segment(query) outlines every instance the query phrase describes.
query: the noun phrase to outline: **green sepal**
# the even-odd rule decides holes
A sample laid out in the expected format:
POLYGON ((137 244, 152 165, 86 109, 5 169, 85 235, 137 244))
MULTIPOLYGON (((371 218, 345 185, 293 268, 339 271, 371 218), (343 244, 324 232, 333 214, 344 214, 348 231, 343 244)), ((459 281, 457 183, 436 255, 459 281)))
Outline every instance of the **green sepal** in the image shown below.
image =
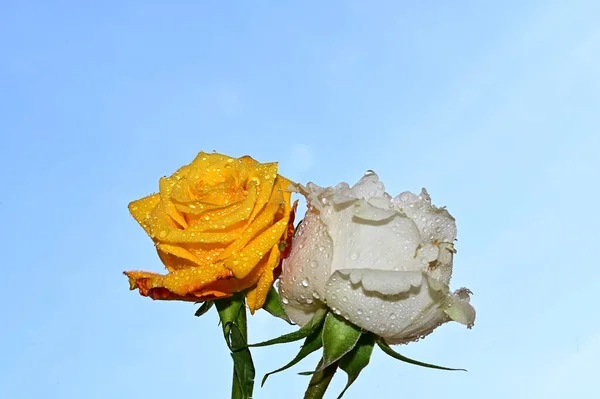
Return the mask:
POLYGON ((230 345, 230 336, 231 324, 236 322, 245 309, 243 309, 244 304, 243 299, 240 294, 236 294, 233 296, 228 298, 220 299, 214 301, 218 312, 224 336, 229 347, 230 345))
POLYGON ((322 328, 318 328, 318 329, 308 336, 305 341, 300 350, 293 360, 284 366, 278 369, 268 373, 264 376, 262 380, 261 387, 263 386, 269 376, 276 373, 283 371, 293 366, 310 354, 316 351, 322 347, 322 337, 321 332, 322 328))
POLYGON ((289 324, 292 324, 285 311, 282 303, 276 289, 272 286, 266 297, 265 302, 262 308, 269 313, 274 316, 280 318, 285 321, 289 324))
POLYGON ((214 302, 212 301, 205 301, 207 302, 203 302, 199 309, 195 312, 195 316, 198 317, 202 316, 210 310, 214 304, 214 302))
POLYGON ((320 308, 315 314, 310 321, 306 323, 303 327, 296 331, 291 333, 285 334, 279 337, 259 343, 248 345, 250 347, 258 347, 291 342, 299 340, 307 337, 315 331, 320 328, 327 313, 327 308, 320 308))
POLYGON ((340 359, 355 347, 361 335, 361 329, 343 318, 333 313, 328 313, 324 323, 323 332, 323 363, 318 371, 323 370, 340 359))
POLYGON ((434 369, 453 371, 468 371, 464 369, 459 369, 444 367, 426 363, 411 359, 400 354, 394 351, 381 337, 376 340, 377 345, 382 349, 384 353, 394 358, 411 364, 434 369))
POLYGON ((337 398, 341 399, 347 390, 357 378, 360 373, 369 363, 375 342, 375 336, 371 333, 365 333, 360 338, 357 344, 351 351, 341 358, 339 364, 339 368, 346 372, 348 379, 347 383, 344 389, 337 398))

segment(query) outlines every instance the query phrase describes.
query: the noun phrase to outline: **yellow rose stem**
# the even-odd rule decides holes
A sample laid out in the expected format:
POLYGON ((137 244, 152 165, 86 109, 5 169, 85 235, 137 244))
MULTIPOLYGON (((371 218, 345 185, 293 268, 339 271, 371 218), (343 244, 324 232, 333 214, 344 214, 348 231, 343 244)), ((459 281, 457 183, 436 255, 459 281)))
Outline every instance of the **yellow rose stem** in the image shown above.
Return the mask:
POLYGON ((255 375, 255 371, 250 351, 247 345, 247 327, 246 308, 244 297, 241 293, 235 293, 232 297, 220 299, 214 301, 219 315, 225 340, 230 350, 234 365, 232 380, 232 399, 249 399, 252 397, 255 375))

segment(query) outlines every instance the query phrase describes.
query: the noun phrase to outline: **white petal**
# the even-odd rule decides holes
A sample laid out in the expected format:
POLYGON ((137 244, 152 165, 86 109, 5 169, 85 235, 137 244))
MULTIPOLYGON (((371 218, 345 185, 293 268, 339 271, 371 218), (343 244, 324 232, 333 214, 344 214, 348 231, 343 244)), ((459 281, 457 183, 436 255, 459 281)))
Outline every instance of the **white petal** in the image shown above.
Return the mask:
POLYGON ((321 298, 324 297, 324 290, 325 284, 330 275, 333 248, 331 239, 327 233, 326 229, 320 218, 319 212, 314 208, 310 206, 293 240, 292 249, 288 258, 283 262, 279 288, 282 301, 299 306, 308 305, 309 308, 321 298))
POLYGON ((370 270, 356 271, 340 270, 332 275, 326 287, 326 295, 327 305, 353 323, 384 338, 391 344, 413 341, 432 332, 435 328, 450 319, 442 308, 447 302, 449 294, 447 285, 430 278, 423 274, 418 285, 414 272, 390 272, 384 278, 397 284, 402 280, 406 279, 401 288, 394 290, 381 278, 385 276, 379 271, 370 270), (352 283, 351 279, 355 281, 361 275, 360 283, 352 283), (384 294, 400 290, 398 294, 384 294))
POLYGON ((468 289, 462 288, 454 293, 449 299, 449 307, 445 311, 451 319, 465 325, 469 328, 473 326, 476 314, 475 310, 470 303, 470 298, 469 294, 471 293, 468 289))
POLYGON ((413 287, 419 287, 422 282, 423 275, 421 271, 416 271, 399 273, 395 271, 364 269, 347 269, 336 271, 341 275, 348 276, 352 284, 362 283, 362 286, 365 292, 373 292, 377 294, 388 295, 395 295, 409 291, 413 287))
POLYGON ((284 308, 286 313, 291 321, 300 326, 302 326, 308 322, 314 315, 318 309, 325 306, 321 302, 315 303, 310 306, 298 307, 292 302, 286 304, 284 302, 284 308))
POLYGON ((384 184, 380 182, 378 177, 376 173, 368 170, 365 174, 351 189, 352 192, 356 198, 362 198, 367 200, 373 197, 383 197, 385 190, 384 184))
POLYGON ((333 204, 337 206, 345 205, 349 203, 353 202, 357 200, 356 196, 353 194, 347 183, 342 182, 335 186, 335 191, 331 198, 333 204))
MULTIPOLYGON (((354 205, 353 212, 354 216, 367 221, 373 221, 378 222, 383 221, 392 217, 396 215, 395 211, 389 209, 389 205, 386 209, 382 207, 377 206, 363 199, 359 199, 354 205)), ((373 200, 376 198, 382 198, 380 197, 375 197, 371 199, 373 200)))
POLYGON ((431 204, 431 198, 424 188, 419 196, 409 192, 403 192, 392 200, 393 206, 398 210, 404 213, 416 223, 424 239, 424 243, 435 242, 433 241, 452 243, 456 240, 456 227, 455 220, 445 209, 436 207, 431 204))

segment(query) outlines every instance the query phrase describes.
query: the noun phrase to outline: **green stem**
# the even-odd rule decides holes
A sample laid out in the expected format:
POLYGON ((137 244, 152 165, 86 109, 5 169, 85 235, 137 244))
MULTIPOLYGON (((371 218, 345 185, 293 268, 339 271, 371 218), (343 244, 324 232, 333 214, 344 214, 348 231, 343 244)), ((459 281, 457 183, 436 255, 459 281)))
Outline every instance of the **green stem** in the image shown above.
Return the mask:
MULTIPOLYGON (((239 312, 239 314, 235 322, 239 330, 244 341, 247 343, 247 320, 246 309, 245 304, 242 298, 242 306, 239 312)), ((235 363, 233 367, 232 378, 232 399, 247 399, 252 396, 252 392, 249 393, 249 396, 245 396, 237 375, 236 374, 236 369, 235 363)), ((232 345, 232 350, 241 349, 232 345)))
POLYGON ((215 300, 215 304, 218 311, 224 336, 230 350, 234 365, 233 369, 232 388, 231 399, 248 399, 252 397, 255 375, 255 371, 250 351, 247 346, 247 324, 245 300, 241 293, 238 293, 229 298, 215 300))
MULTIPOLYGON (((315 372, 310 380, 309 385, 304 395, 304 399, 322 399, 336 371, 338 366, 338 362, 335 362, 323 370, 315 372)), ((319 370, 323 363, 323 359, 321 359, 315 369, 315 370, 319 370)))

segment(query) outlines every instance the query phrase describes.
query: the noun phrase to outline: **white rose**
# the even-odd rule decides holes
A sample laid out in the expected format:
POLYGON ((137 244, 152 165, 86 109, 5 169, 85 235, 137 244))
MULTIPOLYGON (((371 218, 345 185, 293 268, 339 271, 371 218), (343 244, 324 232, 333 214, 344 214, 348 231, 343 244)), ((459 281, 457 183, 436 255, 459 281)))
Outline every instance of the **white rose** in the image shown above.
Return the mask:
POLYGON ((314 184, 296 187, 308 200, 308 209, 295 237, 290 255, 284 262, 279 288, 282 301, 289 316, 297 324, 304 325, 319 308, 327 306, 351 322, 382 337, 390 344, 403 343, 419 339, 451 319, 471 327, 475 318, 475 310, 469 303, 469 290, 462 288, 451 294, 449 288, 456 235, 455 219, 444 209, 433 206, 427 192, 423 189, 419 196, 406 191, 392 199, 374 172, 369 171, 352 189, 345 183, 324 189, 314 184))

